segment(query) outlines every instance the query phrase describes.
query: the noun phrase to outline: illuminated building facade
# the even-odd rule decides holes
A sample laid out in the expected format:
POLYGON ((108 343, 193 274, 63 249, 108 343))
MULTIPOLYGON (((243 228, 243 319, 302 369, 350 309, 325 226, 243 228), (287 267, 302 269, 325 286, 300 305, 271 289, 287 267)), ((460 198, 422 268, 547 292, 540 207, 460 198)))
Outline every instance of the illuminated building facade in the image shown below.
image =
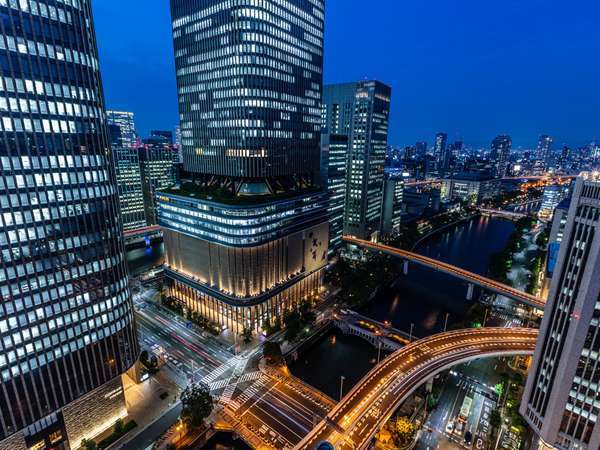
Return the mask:
POLYGON ((598 362, 600 351, 600 248, 600 178, 597 174, 585 173, 577 179, 566 222, 533 361, 522 400, 520 412, 539 437, 542 448, 575 449, 598 449, 600 445, 600 427, 598 423, 600 412, 600 366, 598 362))
POLYGON ((533 166, 533 173, 536 175, 540 175, 544 173, 548 170, 552 154, 553 138, 547 135, 541 135, 538 140, 538 144, 535 155, 535 160, 533 166))
POLYGON ((2 169, 0 180, 0 248, 2 252, 0 281, 0 450, 14 450, 48 448, 63 449, 78 446, 82 439, 92 437, 126 414, 121 377, 137 360, 138 348, 122 240, 114 166, 105 120, 104 104, 90 0, 60 0, 12 1, 0 0, 0 162, 2 169))
POLYGON ((181 146, 184 173, 180 187, 159 193, 159 224, 163 227, 166 252, 166 272, 170 282, 170 296, 184 303, 186 307, 235 332, 248 328, 258 331, 265 321, 272 321, 304 298, 316 293, 320 287, 328 249, 327 195, 320 187, 320 104, 322 84, 324 5, 323 0, 215 0, 207 1, 171 0, 171 7, 180 112, 181 146))
POLYGON ((401 228, 401 222, 402 208, 404 189, 404 182, 401 174, 391 173, 386 173, 384 184, 381 225, 381 230, 382 236, 387 237, 396 236, 400 234, 401 228))
POLYGON ((147 226, 144 204, 141 171, 136 139, 133 113, 129 112, 109 110, 107 114, 107 122, 111 139, 111 145, 116 164, 116 175, 123 228, 125 232, 147 226))
POLYGON ((348 142, 348 137, 343 135, 323 133, 321 139, 321 168, 322 184, 327 190, 329 198, 329 204, 328 208, 330 232, 329 245, 329 253, 331 257, 341 248, 344 223, 344 214, 346 197, 348 142))
POLYGON ((369 239, 380 231, 385 159, 387 144, 391 95, 391 88, 378 81, 362 81, 358 82, 329 85, 324 88, 322 125, 330 133, 346 135, 349 141, 347 173, 346 210, 344 232, 353 236, 369 239))
POLYGON ((167 138, 156 135, 144 140, 142 145, 137 149, 140 163, 143 196, 146 221, 148 225, 154 225, 158 223, 158 211, 157 194, 160 190, 172 187, 177 181, 175 161, 178 159, 177 151, 167 138))
POLYGON ((507 135, 499 135, 493 139, 491 146, 490 159, 492 163, 495 175, 498 178, 502 178, 508 175, 510 164, 510 155, 512 144, 512 139, 507 135))

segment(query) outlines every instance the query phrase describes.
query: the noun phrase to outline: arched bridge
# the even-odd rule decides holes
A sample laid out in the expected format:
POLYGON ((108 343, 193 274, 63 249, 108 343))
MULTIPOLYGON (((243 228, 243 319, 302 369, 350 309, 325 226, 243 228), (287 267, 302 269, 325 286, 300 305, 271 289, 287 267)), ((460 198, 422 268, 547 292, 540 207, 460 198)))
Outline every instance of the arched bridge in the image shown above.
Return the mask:
POLYGON ((538 333, 537 329, 517 328, 480 328, 441 333, 416 341, 394 353, 370 371, 329 413, 317 426, 294 447, 297 450, 313 450, 322 442, 329 442, 337 449, 363 449, 403 401, 428 379, 451 366, 477 358, 513 355, 532 354, 534 350, 538 333))
POLYGON ((456 266, 405 250, 348 236, 343 236, 344 241, 370 250, 379 251, 404 260, 413 262, 431 269, 454 276, 468 282, 470 286, 469 290, 472 294, 472 285, 477 285, 485 289, 512 299, 523 304, 544 310, 545 304, 545 300, 494 280, 460 268, 456 266))

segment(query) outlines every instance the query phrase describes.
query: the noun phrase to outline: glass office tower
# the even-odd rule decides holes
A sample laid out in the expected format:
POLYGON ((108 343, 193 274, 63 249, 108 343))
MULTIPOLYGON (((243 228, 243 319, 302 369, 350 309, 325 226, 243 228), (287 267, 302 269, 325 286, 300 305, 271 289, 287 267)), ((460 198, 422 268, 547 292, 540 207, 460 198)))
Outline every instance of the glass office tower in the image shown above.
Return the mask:
POLYGON ((324 86, 322 127, 330 133, 345 135, 349 139, 344 233, 360 238, 369 239, 377 235, 380 229, 381 220, 385 157, 387 142, 391 95, 391 88, 378 81, 371 80, 352 83, 347 83, 324 86))
POLYGON ((36 1, 0 1, 0 222, 0 249, 3 255, 0 276, 0 449, 51 448, 68 448, 93 435, 125 414, 121 375, 133 365, 137 355, 137 343, 122 242, 114 168, 105 123, 103 98, 90 2, 86 0, 36 1))
POLYGON ((272 321, 301 300, 317 293, 322 281, 322 272, 327 259, 328 236, 327 199, 319 184, 320 105, 322 84, 324 5, 323 0, 171 0, 171 8, 179 102, 183 164, 186 174, 180 188, 163 191, 159 196, 159 224, 163 227, 166 251, 166 273, 171 281, 170 295, 210 320, 235 332, 248 328, 257 330, 267 321, 272 321))
POLYGON ((122 221, 124 232, 142 228, 147 225, 145 210, 141 171, 137 145, 133 112, 107 110, 107 121, 111 142, 111 147, 114 155, 116 166, 116 178, 118 189, 122 221))
POLYGON ((599 362, 600 345, 600 175, 596 173, 585 173, 577 179, 568 213, 552 278, 551 285, 534 357, 523 396, 520 411, 540 439, 540 448, 575 449, 598 449, 600 445, 600 427, 598 423, 600 412, 600 366, 599 362))

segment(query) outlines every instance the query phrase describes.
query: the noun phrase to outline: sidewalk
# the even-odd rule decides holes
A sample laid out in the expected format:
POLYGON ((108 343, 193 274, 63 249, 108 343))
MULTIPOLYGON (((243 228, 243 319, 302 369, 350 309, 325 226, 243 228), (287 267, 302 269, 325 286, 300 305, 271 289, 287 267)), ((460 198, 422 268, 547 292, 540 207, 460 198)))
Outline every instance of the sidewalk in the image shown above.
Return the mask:
POLYGON ((124 385, 125 398, 128 414, 126 421, 135 420, 137 424, 136 428, 109 447, 111 449, 141 450, 147 447, 167 429, 179 416, 181 408, 179 401, 180 388, 170 379, 164 367, 159 372, 140 384, 135 384, 133 381, 124 385))

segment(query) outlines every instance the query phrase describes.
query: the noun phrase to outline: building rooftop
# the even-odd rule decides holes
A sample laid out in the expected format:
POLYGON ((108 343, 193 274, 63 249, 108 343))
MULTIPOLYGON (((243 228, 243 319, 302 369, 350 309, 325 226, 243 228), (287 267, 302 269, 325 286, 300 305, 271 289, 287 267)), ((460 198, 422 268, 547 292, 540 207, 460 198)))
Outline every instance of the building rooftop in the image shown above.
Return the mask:
POLYGON ((255 205, 290 199, 301 196, 320 192, 321 188, 311 188, 298 191, 292 191, 273 194, 253 195, 236 195, 225 189, 218 187, 212 187, 200 186, 191 182, 187 182, 182 184, 183 185, 161 190, 162 194, 174 195, 225 204, 232 205, 255 205))

